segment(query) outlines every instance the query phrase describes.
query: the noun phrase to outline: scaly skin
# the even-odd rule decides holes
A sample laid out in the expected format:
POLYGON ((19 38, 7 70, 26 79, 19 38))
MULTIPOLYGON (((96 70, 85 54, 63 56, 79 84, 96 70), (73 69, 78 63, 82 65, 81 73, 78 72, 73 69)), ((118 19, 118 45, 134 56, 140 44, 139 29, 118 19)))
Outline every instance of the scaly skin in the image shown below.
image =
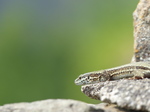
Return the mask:
POLYGON ((112 68, 104 70, 96 71, 83 74, 82 74, 75 80, 75 84, 77 85, 81 85, 92 84, 102 82, 113 80, 117 80, 125 78, 128 79, 137 79, 146 78, 144 77, 150 78, 150 64, 146 62, 134 62, 136 63, 132 63, 124 65, 117 67, 112 68))

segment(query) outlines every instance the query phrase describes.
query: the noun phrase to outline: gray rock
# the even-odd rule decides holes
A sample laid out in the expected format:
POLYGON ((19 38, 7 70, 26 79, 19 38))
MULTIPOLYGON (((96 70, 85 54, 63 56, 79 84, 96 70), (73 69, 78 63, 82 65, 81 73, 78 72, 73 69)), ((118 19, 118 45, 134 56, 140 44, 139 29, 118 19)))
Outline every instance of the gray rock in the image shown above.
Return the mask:
POLYGON ((132 60, 133 62, 146 61, 150 61, 150 0, 140 0, 140 2, 138 4, 136 9, 133 14, 134 22, 134 55, 132 60))
POLYGON ((78 101, 73 100, 57 99, 51 99, 47 100, 39 101, 28 103, 19 103, 11 104, 7 104, 3 106, 0 106, 0 112, 108 112, 107 110, 105 111, 103 109, 105 105, 99 104, 101 105, 95 106, 97 105, 88 104, 78 101))
POLYGON ((110 103, 114 103, 118 105, 119 107, 136 110, 150 111, 150 79, 134 80, 127 80, 124 79, 115 81, 110 81, 94 84, 93 84, 82 86, 81 91, 91 98, 99 100, 110 103))
POLYGON ((79 101, 63 99, 50 99, 48 100, 39 101, 28 103, 21 103, 7 104, 3 106, 0 106, 0 112, 131 112, 133 111, 125 110, 119 108, 115 105, 105 103, 95 104, 89 104, 79 101))

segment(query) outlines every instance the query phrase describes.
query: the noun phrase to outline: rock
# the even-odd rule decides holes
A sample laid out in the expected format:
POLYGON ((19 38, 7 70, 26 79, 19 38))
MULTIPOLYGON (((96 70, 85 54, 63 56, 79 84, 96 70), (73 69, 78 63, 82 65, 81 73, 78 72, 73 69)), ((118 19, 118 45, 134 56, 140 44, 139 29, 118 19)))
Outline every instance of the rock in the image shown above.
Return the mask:
POLYGON ((81 87, 83 88, 80 90, 88 96, 94 99, 100 100, 108 103, 112 103, 116 104, 120 107, 135 110, 150 111, 150 79, 134 80, 127 80, 123 79, 121 80, 113 81, 109 81, 100 83, 87 85, 81 87))
POLYGON ((29 103, 21 103, 7 104, 3 106, 0 106, 0 112, 131 112, 133 111, 125 110, 119 108, 115 105, 110 105, 106 103, 95 104, 89 104, 79 101, 63 99, 47 99, 49 100, 37 101, 29 103))
POLYGON ((0 106, 0 112, 92 112, 96 111, 100 112, 104 112, 103 108, 102 110, 103 105, 102 105, 97 108, 95 107, 97 106, 95 106, 78 101, 73 100, 57 99, 50 99, 48 100, 38 101, 30 103, 19 103, 11 104, 7 104, 3 106, 0 106))
POLYGON ((132 60, 133 62, 136 61, 134 62, 145 61, 150 61, 150 0, 140 0, 139 4, 138 4, 136 9, 133 14, 134 22, 134 55, 132 60))

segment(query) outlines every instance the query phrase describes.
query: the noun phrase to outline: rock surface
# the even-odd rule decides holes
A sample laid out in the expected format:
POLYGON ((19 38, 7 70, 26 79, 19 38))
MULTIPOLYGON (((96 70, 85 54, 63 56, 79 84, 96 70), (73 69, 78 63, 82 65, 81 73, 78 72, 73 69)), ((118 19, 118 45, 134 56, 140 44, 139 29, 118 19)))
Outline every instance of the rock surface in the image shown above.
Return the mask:
POLYGON ((129 109, 138 110, 148 111, 150 112, 150 79, 134 80, 127 80, 123 79, 121 80, 113 81, 109 81, 100 83, 87 85, 83 86, 82 87, 81 91, 91 98, 99 100, 110 103, 114 103, 118 105, 120 107, 129 109))
POLYGON ((140 0, 139 4, 138 4, 136 9, 133 14, 134 22, 134 55, 132 61, 136 62, 143 61, 150 61, 150 0, 140 0))
POLYGON ((111 105, 104 103, 93 105, 95 104, 89 104, 79 101, 63 99, 50 99, 48 100, 39 101, 28 103, 19 103, 11 104, 7 104, 3 106, 0 106, 0 112, 131 112, 133 111, 123 110, 114 105, 111 105))

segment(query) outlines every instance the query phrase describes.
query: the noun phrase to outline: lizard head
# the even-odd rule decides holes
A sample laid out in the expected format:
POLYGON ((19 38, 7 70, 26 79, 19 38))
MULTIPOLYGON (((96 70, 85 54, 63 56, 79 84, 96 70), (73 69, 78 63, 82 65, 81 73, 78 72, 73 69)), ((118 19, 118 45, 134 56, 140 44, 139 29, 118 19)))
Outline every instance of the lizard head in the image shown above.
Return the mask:
POLYGON ((78 85, 82 85, 91 84, 95 83, 102 82, 109 80, 109 77, 103 72, 105 71, 99 71, 97 72, 91 72, 83 74, 82 74, 75 80, 75 84, 78 85))

